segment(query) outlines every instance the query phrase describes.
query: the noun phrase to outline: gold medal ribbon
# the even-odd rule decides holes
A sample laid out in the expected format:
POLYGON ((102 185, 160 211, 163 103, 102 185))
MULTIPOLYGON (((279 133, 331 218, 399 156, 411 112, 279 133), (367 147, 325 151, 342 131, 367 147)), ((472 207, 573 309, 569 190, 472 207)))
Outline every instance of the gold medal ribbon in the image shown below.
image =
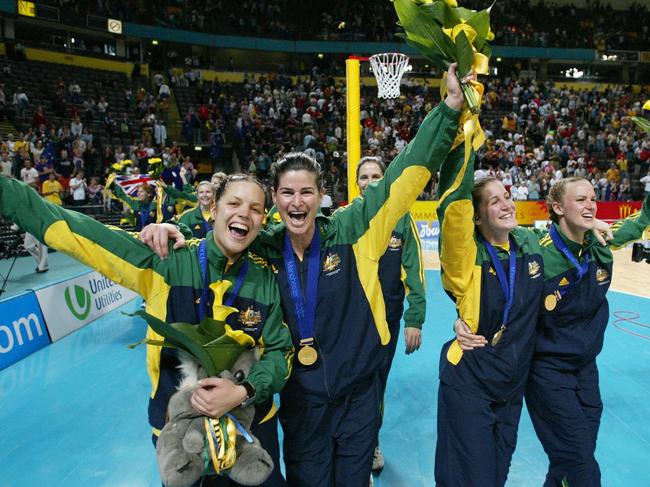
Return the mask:
POLYGON ((216 419, 205 417, 204 422, 210 458, 215 473, 219 474, 223 471, 232 468, 236 459, 236 424, 229 418, 225 416, 216 419))

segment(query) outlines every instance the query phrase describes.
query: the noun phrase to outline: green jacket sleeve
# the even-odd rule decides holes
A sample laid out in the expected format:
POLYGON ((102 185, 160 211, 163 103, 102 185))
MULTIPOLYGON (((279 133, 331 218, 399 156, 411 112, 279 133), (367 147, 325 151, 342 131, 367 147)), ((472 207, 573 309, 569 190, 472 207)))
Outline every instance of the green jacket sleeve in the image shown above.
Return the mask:
POLYGON ((133 198, 129 195, 122 189, 120 185, 113 181, 108 189, 113 192, 113 193, 117 199, 127 205, 132 210, 136 211, 140 209, 140 202, 137 198, 133 198))
POLYGON ((614 237, 613 240, 609 241, 609 245, 616 248, 638 239, 642 238, 644 231, 650 227, 650 194, 645 197, 641 210, 625 219, 616 222, 611 226, 614 237))
POLYGON ((403 279, 406 289, 406 298, 408 306, 404 313, 404 319, 405 327, 412 327, 421 329, 425 319, 426 308, 425 287, 425 280, 420 241, 416 225, 410 213, 406 217, 406 221, 402 254, 402 269, 403 279))
POLYGON ((450 108, 443 102, 426 116, 416 136, 388 167, 382 179, 370 185, 363 196, 356 199, 346 207, 335 212, 331 221, 335 226, 340 239, 346 243, 357 243, 359 252, 372 260, 379 260, 387 248, 392 231, 400 219, 410 208, 449 152, 456 135, 460 113, 450 108))
POLYGON ((247 380, 255 387, 256 393, 255 403, 262 402, 281 390, 290 375, 294 350, 288 326, 283 321, 283 316, 280 304, 280 296, 277 284, 273 282, 273 290, 271 310, 263 328, 262 338, 263 352, 259 362, 255 364, 250 373, 247 380))
POLYGON ((51 247, 61 251, 105 275, 110 279, 138 293, 147 299, 154 296, 167 287, 163 275, 155 271, 160 261, 153 251, 128 232, 107 226, 79 212, 70 211, 46 201, 28 186, 17 180, 0 176, 0 214, 51 247))
POLYGON ((177 201, 186 201, 194 203, 198 203, 198 200, 196 192, 192 193, 184 191, 177 190, 173 185, 167 185, 165 189, 166 194, 174 200, 177 201))
POLYGON ((437 211, 440 226, 439 245, 439 252, 442 271, 443 287, 457 299, 469 292, 472 284, 473 271, 477 256, 477 247, 475 238, 474 211, 471 193, 474 183, 474 165, 475 155, 473 151, 466 165, 464 161, 464 148, 460 146, 453 151, 442 165, 438 190, 439 204, 437 211))

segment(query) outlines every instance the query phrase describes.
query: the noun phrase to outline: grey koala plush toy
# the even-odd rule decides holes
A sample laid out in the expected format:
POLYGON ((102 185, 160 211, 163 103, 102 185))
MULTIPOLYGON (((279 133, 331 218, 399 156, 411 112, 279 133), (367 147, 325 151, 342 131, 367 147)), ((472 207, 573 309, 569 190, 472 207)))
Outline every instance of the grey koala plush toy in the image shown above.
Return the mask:
MULTIPOLYGON (((189 487, 205 475, 215 475, 214 466, 210 461, 211 468, 206 469, 204 459, 209 457, 205 416, 193 409, 190 400, 199 379, 205 377, 205 373, 195 360, 187 354, 181 353, 181 368, 184 378, 177 392, 171 397, 168 407, 168 421, 159 435, 156 448, 161 480, 166 487, 189 487)), ((249 433, 255 412, 253 405, 233 409, 230 413, 246 431, 248 440, 237 427, 235 444, 236 460, 231 467, 218 473, 227 476, 238 484, 249 486, 260 485, 268 478, 274 467, 273 461, 256 437, 249 433)), ((246 378, 252 366, 258 359, 257 348, 243 351, 232 368, 218 375, 239 385, 246 378)))

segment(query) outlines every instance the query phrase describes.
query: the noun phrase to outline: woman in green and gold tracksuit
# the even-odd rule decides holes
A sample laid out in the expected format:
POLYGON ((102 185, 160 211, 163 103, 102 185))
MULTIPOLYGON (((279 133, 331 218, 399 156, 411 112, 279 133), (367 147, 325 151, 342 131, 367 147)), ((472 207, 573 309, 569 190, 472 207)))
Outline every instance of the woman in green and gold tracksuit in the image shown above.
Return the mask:
MULTIPOLYGON (((426 307, 425 280, 419 235, 410 212, 401 218, 393 230, 387 251, 381 258, 379 264, 379 277, 386 308, 386 315, 391 335, 391 341, 387 351, 386 362, 380 373, 382 392, 382 403, 388 377, 396 349, 402 316, 404 317, 404 335, 407 355, 418 350, 421 344, 421 332, 425 317, 426 307), (404 298, 408 301, 408 309, 404 311, 404 298)), ((383 178, 386 168, 381 158, 371 156, 361 157, 358 163, 356 181, 362 196, 370 184, 383 178)), ((379 472, 384 467, 384 458, 378 445, 373 455, 373 472, 379 472)))
MULTIPOLYGON (((291 376, 281 394, 280 420, 284 431, 283 451, 288 484, 294 487, 332 486, 367 487, 371 472, 373 452, 380 423, 380 375, 391 339, 379 274, 379 262, 389 245, 392 231, 423 189, 448 153, 458 129, 463 96, 452 64, 447 77, 448 97, 425 117, 416 136, 388 167, 384 177, 367 189, 363 198, 358 198, 329 217, 318 215, 322 193, 322 170, 316 161, 302 153, 288 154, 273 164, 272 171, 274 201, 282 221, 264 230, 254 246, 276 269, 282 304, 297 352, 291 376)), ((174 236, 179 230, 158 226, 174 236)))
MULTIPOLYGON (((605 329, 609 319, 609 310, 606 294, 611 281, 613 257, 610 248, 597 245, 589 231, 593 226, 597 208, 595 192, 589 181, 581 178, 568 178, 557 183, 551 188, 548 198, 548 207, 552 222, 549 234, 540 240, 542 257, 544 261, 544 304, 538 325, 536 346, 526 393, 526 403, 537 434, 549 458, 549 467, 544 487, 561 486, 564 479, 572 487, 600 487, 600 470, 594 455, 602 410, 596 357, 602 349, 605 329)), ((619 246, 642 237, 643 231, 650 226, 650 197, 646 197, 641 211, 612 225, 613 238, 608 245, 619 246)))
POLYGON ((537 234, 517 226, 515 206, 503 184, 495 178, 486 178, 474 183, 474 153, 464 165, 463 148, 459 147, 452 152, 441 167, 438 216, 441 228, 439 246, 443 287, 454 301, 459 316, 466 323, 458 322, 454 327, 467 326, 467 332, 488 338, 477 337, 474 346, 464 346, 457 340, 448 341, 442 348, 440 360, 435 478, 438 486, 491 487, 504 486, 514 449, 526 382, 535 344, 535 325, 541 304, 543 281, 543 266, 537 234))
POLYGON ((188 227, 195 238, 204 238, 211 229, 211 208, 214 198, 214 191, 212 183, 208 181, 202 181, 197 187, 198 206, 194 208, 187 210, 178 217, 178 221, 188 227))
MULTIPOLYGON (((29 187, 15 180, 0 176, 0 214, 19 225, 50 246, 66 253, 97 270, 116 282, 137 292, 145 298, 148 313, 168 322, 199 323, 202 316, 211 315, 212 305, 226 301, 240 311, 227 317, 227 322, 234 330, 241 330, 254 338, 262 350, 261 358, 251 370, 245 387, 222 379, 210 378, 195 392, 192 401, 194 407, 206 416, 219 417, 246 400, 256 404, 256 416, 252 429, 274 460, 276 469, 265 485, 272 486, 284 484, 279 468, 276 418, 271 396, 282 388, 290 372, 293 349, 288 327, 283 323, 278 288, 270 264, 246 250, 261 230, 264 207, 264 192, 258 181, 248 176, 235 176, 228 179, 216 194, 212 215, 214 219, 213 231, 200 244, 198 240, 191 241, 186 249, 172 250, 167 259, 162 260, 133 235, 117 229, 111 229, 80 213, 68 211, 48 203, 29 187), (209 285, 227 281, 234 284, 225 294, 216 296, 209 285)), ((173 350, 150 345, 147 349, 147 367, 153 387, 149 407, 149 421, 156 434, 163 427, 169 398, 176 391, 180 378, 178 357, 173 350)), ((226 477, 219 477, 202 485, 233 485, 226 477)), ((158 340, 163 339, 149 329, 147 337, 158 340)))
POLYGON ((130 197, 116 182, 113 182, 108 189, 112 191, 118 200, 122 202, 133 212, 134 218, 134 226, 136 231, 141 231, 146 225, 157 222, 157 209, 155 197, 157 192, 154 187, 146 183, 139 186, 137 190, 137 198, 130 197))

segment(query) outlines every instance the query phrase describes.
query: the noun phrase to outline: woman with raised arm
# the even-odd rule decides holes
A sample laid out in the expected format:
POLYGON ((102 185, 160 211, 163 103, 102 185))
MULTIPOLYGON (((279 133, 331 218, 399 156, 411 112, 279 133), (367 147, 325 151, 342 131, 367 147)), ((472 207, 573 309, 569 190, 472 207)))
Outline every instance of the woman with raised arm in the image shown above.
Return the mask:
POLYGON ((504 185, 497 178, 489 176, 474 182, 474 153, 465 165, 462 147, 453 151, 441 169, 439 186, 440 256, 443 287, 454 301, 460 318, 454 326, 459 340, 452 340, 443 345, 440 360, 435 478, 438 486, 497 487, 505 484, 515 446, 526 381, 534 350, 535 324, 541 304, 543 270, 537 234, 518 227, 515 205, 504 185), (464 342, 465 334, 470 335, 470 340, 464 342))
MULTIPOLYGON (((368 188, 363 196, 328 217, 318 215, 322 191, 322 170, 316 161, 302 153, 287 154, 272 165, 273 199, 282 221, 263 232, 254 248, 271 262, 277 273, 283 307, 297 351, 291 376, 281 394, 280 420, 284 431, 284 456, 288 484, 297 487, 326 486, 367 487, 371 472, 372 458, 380 422, 380 374, 391 339, 379 276, 379 261, 389 245, 393 228, 410 207, 447 155, 456 136, 464 98, 452 64, 447 77, 448 97, 426 116, 416 136, 388 167, 383 178, 368 188)), ((177 238, 179 229, 159 226, 143 237, 164 254, 165 248, 159 244, 169 234, 177 238)))
MULTIPOLYGON (((244 385, 237 385, 225 379, 207 378, 195 392, 192 399, 193 407, 204 415, 217 418, 245 402, 256 404, 256 415, 251 429, 274 460, 275 468, 265 486, 280 486, 285 484, 280 471, 276 416, 271 396, 281 389, 289 375, 293 350, 288 328, 283 322, 277 283, 270 265, 261 258, 250 253, 248 248, 261 230, 264 211, 264 189, 256 178, 244 175, 234 175, 224 181, 215 193, 215 203, 212 207, 213 229, 202 242, 194 240, 184 249, 172 250, 164 261, 131 234, 118 229, 111 229, 83 214, 66 210, 46 202, 28 186, 0 175, 0 214, 23 227, 49 246, 68 254, 145 298, 148 313, 167 322, 199 323, 203 317, 212 315, 213 305, 227 304, 241 311, 228 316, 226 322, 234 330, 240 330, 253 338, 263 351, 260 361, 255 363, 244 385), (228 282, 232 285, 223 296, 214 294, 214 283, 228 282)), ((179 359, 175 350, 147 345, 147 368, 153 388, 149 405, 149 421, 156 437, 164 425, 169 399, 176 390, 181 378, 179 359)), ((225 477, 203 479, 203 486, 232 486, 237 485, 225 477)), ((149 328, 147 338, 163 340, 149 328)))

